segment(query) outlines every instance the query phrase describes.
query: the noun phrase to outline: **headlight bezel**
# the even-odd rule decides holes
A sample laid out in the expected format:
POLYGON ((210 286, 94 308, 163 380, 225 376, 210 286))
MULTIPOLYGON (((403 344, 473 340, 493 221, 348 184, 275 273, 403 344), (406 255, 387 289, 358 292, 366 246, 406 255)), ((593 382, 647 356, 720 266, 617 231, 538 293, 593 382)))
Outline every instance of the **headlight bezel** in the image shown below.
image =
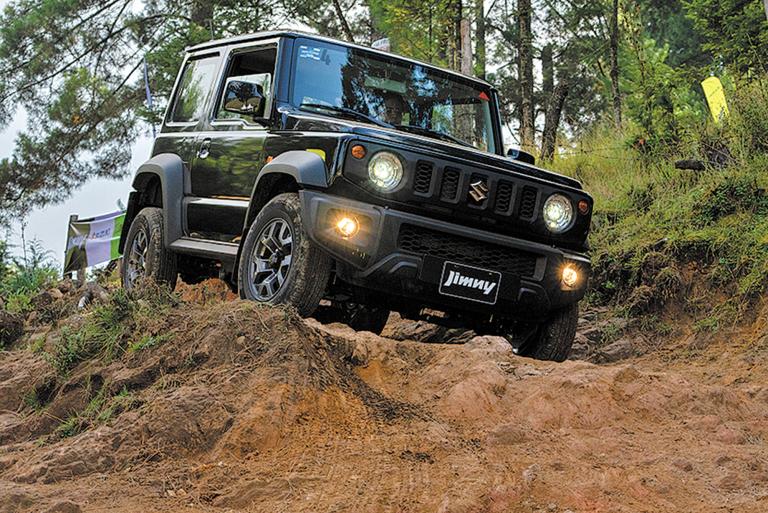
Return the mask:
POLYGON ((401 158, 396 153, 386 150, 381 150, 371 155, 366 165, 369 184, 373 186, 376 191, 383 193, 391 193, 396 191, 403 184, 405 175, 405 167, 401 158), (388 180, 382 176, 375 173, 374 170, 375 165, 384 159, 393 166, 394 170, 393 178, 388 180))
POLYGON ((545 226, 549 232, 556 235, 567 232, 574 224, 576 219, 575 210, 572 199, 566 195, 558 192, 554 192, 544 202, 542 206, 542 218, 545 226), (561 215, 559 217, 551 217, 547 214, 551 212, 550 205, 554 208, 558 206, 561 207, 561 215))

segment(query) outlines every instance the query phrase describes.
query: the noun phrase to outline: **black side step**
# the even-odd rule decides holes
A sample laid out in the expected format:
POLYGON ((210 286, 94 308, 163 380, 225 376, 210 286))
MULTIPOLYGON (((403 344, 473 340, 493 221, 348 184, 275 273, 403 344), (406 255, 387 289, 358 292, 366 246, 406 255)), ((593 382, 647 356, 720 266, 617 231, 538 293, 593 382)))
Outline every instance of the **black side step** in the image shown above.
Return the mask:
POLYGON ((239 244, 183 237, 170 244, 169 250, 177 253, 218 260, 234 262, 236 260, 239 244))

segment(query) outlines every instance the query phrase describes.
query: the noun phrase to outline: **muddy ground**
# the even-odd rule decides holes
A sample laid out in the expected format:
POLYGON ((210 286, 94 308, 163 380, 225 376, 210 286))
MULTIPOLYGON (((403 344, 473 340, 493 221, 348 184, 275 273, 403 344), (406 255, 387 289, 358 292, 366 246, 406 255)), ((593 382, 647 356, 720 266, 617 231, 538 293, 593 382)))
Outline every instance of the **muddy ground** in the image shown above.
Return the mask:
POLYGON ((299 319, 289 312, 232 300, 223 301, 197 289, 183 291, 185 300, 147 330, 170 335, 162 342, 111 360, 93 359, 60 377, 39 348, 55 342, 64 320, 53 328, 38 324, 8 351, 0 352, 0 511, 101 512, 573 512, 768 512, 768 310, 747 326, 707 334, 682 326, 664 338, 621 325, 622 337, 602 346, 595 332, 621 322, 600 311, 586 312, 580 324, 578 356, 592 361, 544 363, 514 356, 503 338, 476 337, 393 321, 383 337, 299 319), (113 398, 111 414, 75 433, 62 435, 61 424, 86 409, 100 393, 113 398), (29 405, 32 390, 37 404, 29 405))

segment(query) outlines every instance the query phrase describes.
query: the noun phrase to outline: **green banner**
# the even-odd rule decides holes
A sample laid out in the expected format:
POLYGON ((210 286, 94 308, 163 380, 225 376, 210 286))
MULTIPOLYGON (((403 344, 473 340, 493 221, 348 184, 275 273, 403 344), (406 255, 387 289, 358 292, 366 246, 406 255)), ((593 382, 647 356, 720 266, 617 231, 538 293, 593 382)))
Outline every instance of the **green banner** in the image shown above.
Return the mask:
POLYGON ((120 211, 88 219, 75 219, 69 223, 64 262, 64 274, 77 271, 84 268, 115 260, 120 257, 118 247, 125 216, 125 212, 120 211))

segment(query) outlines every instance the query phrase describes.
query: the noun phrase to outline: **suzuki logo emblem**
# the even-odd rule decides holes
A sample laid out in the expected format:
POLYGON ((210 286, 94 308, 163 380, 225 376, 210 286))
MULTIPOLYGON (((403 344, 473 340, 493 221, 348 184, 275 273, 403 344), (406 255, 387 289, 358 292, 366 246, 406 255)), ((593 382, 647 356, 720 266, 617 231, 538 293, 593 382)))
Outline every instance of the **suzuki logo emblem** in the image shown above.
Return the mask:
POLYGON ((487 199, 488 197, 489 188, 483 180, 479 180, 470 184, 470 189, 469 194, 476 203, 481 203, 487 199))

